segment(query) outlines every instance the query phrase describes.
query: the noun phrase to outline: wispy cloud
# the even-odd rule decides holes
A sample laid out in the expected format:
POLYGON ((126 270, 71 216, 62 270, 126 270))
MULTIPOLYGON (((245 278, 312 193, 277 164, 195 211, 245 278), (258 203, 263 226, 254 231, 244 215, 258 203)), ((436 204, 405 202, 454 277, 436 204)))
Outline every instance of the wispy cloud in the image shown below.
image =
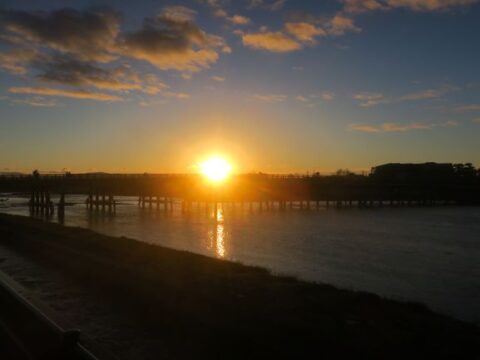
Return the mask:
POLYGON ((384 10, 389 7, 381 1, 375 0, 343 0, 344 6, 344 12, 352 14, 362 13, 367 12, 380 10, 384 10))
POLYGON ((295 99, 300 102, 307 103, 311 100, 310 99, 304 96, 300 95, 297 95, 295 99))
POLYGON ((405 132, 415 130, 427 130, 432 129, 438 127, 455 127, 459 125, 459 123, 455 121, 448 121, 441 123, 423 123, 419 122, 415 123, 395 123, 369 124, 351 124, 348 126, 348 130, 353 131, 363 132, 370 133, 380 133, 401 132, 405 132))
POLYGON ((369 12, 373 12, 393 10, 399 8, 404 8, 409 10, 418 12, 441 11, 456 7, 464 7, 478 2, 478 0, 338 0, 344 6, 331 18, 325 21, 328 33, 332 35, 343 35, 348 32, 360 32, 361 30, 355 23, 355 19, 358 15, 369 12))
POLYGON ((259 32, 257 33, 250 33, 242 35, 242 41, 245 46, 255 49, 259 49, 268 51, 281 53, 284 52, 289 52, 301 49, 301 44, 283 33, 284 32, 259 32))
POLYGON ((429 11, 444 10, 453 7, 463 6, 467 6, 478 2, 478 0, 387 0, 386 3, 388 7, 395 8, 402 7, 407 8, 414 11, 429 11))
POLYGON ((0 67, 10 73, 16 75, 25 75, 28 71, 28 66, 31 62, 39 57, 39 53, 35 50, 30 48, 15 48, 0 54, 0 67))
POLYGON ((228 17, 227 18, 228 20, 234 24, 239 25, 246 25, 250 23, 251 21, 251 19, 245 16, 239 15, 237 15, 239 14, 228 17))
POLYGON ((220 76, 212 76, 211 79, 218 82, 224 82, 225 80, 225 78, 220 76))
POLYGON ((52 88, 44 87, 12 87, 7 90, 11 93, 16 94, 30 94, 46 96, 52 96, 72 98, 93 100, 102 101, 122 101, 123 99, 117 96, 104 93, 92 92, 84 90, 69 90, 52 88))
POLYGON ((325 30, 319 28, 312 24, 304 22, 289 22, 285 24, 285 31, 292 35, 299 41, 306 43, 315 43, 315 38, 318 36, 325 36, 326 34, 325 30))
POLYGON ((334 35, 343 35, 348 32, 359 32, 362 30, 354 24, 353 18, 346 16, 342 14, 337 14, 327 21, 327 30, 329 34, 334 35))
POLYGON ((467 104, 469 105, 465 105, 457 106, 455 109, 456 111, 461 112, 475 112, 480 111, 480 104, 467 104))
POLYGON ((303 103, 310 107, 314 107, 316 102, 318 99, 329 102, 334 100, 335 96, 336 95, 332 92, 328 91, 322 91, 324 92, 315 93, 305 96, 307 95, 299 95, 295 97, 295 100, 299 102, 303 103))
POLYGON ((25 104, 30 106, 39 107, 57 107, 61 105, 56 100, 52 100, 46 99, 39 97, 31 97, 33 98, 20 99, 16 99, 12 100, 14 103, 25 104))
POLYGON ((256 8, 260 8, 271 11, 277 11, 283 8, 287 1, 288 0, 248 0, 248 3, 247 8, 251 9, 256 8))
POLYGON ((264 50, 272 52, 289 52, 302 49, 306 45, 312 45, 316 44, 316 38, 320 36, 326 36, 326 31, 314 24, 301 21, 303 22, 289 22, 285 23, 283 29, 276 31, 270 31, 265 27, 261 27, 259 32, 252 32, 250 33, 238 32, 236 33, 242 37, 242 41, 244 45, 251 48, 264 50))
POLYGON ((359 101, 359 105, 363 107, 368 107, 376 105, 387 101, 382 93, 368 92, 360 92, 362 93, 355 94, 353 97, 354 99, 359 101))
POLYGON ((478 0, 341 0, 344 4, 343 12, 354 14, 384 10, 389 10, 397 8, 405 8, 414 11, 434 11, 445 10, 454 7, 467 6, 478 2, 478 0))
POLYGON ((357 100, 360 107, 370 107, 381 104, 391 103, 395 103, 411 101, 416 101, 440 98, 452 91, 456 91, 460 89, 459 87, 451 86, 446 85, 436 89, 428 89, 410 93, 399 96, 393 97, 386 97, 384 94, 375 92, 364 92, 358 93, 353 95, 353 99, 357 100))
POLYGON ((1 100, 7 101, 12 104, 18 104, 31 106, 38 107, 56 107, 60 106, 60 103, 55 99, 46 99, 40 96, 35 96, 24 98, 15 98, 6 96, 2 96, 0 99, 1 100))
POLYGON ((281 94, 254 94, 253 97, 254 99, 262 102, 271 103, 276 103, 285 101, 288 97, 288 96, 281 94))
POLYGON ((419 100, 439 98, 448 93, 459 89, 458 87, 448 86, 444 86, 437 89, 429 89, 404 95, 393 100, 396 101, 415 101, 419 100))
POLYGON ((246 16, 238 14, 230 15, 225 8, 225 4, 223 2, 215 0, 208 0, 204 1, 201 1, 213 10, 213 15, 219 18, 225 19, 235 25, 246 25, 250 23, 251 19, 246 16))
POLYGON ((320 95, 321 98, 326 101, 333 101, 335 97, 335 94, 332 92, 331 92, 325 91, 327 92, 322 92, 320 95))
POLYGON ((174 98, 178 100, 186 100, 191 98, 191 95, 187 93, 179 92, 166 92, 162 95, 165 97, 170 98, 174 98))

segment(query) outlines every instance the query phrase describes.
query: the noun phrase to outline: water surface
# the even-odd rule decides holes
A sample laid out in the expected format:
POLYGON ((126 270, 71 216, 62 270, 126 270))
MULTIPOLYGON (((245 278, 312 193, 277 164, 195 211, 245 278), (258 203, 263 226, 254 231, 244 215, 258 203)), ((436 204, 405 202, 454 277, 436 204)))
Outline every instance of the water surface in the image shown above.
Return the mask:
MULTIPOLYGON (((119 202, 115 215, 87 210, 84 203, 85 196, 68 196, 67 201, 72 204, 66 208, 64 224, 68 226, 80 226, 111 236, 125 236, 150 243, 269 268, 275 273, 294 275, 306 280, 333 284, 344 288, 369 291, 394 299, 423 302, 438 311, 480 324, 480 207, 399 208, 325 210, 260 211, 256 206, 251 211, 238 205, 219 207, 216 214, 212 207, 207 211, 203 206, 186 213, 181 211, 180 203, 176 203, 172 212, 138 207, 136 199, 127 197, 117 198, 119 202)), ((26 199, 4 194, 0 201, 0 212, 29 216, 26 199)), ((49 221, 59 221, 55 214, 49 221)))

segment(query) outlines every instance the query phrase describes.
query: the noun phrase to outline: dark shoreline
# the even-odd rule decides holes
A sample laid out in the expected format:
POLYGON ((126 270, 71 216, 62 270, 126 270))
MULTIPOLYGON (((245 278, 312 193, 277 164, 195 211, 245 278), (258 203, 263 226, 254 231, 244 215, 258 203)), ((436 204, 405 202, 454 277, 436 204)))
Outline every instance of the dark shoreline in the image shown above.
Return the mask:
POLYGON ((158 334, 159 341, 165 342, 168 357, 177 359, 202 358, 305 358, 335 355, 359 358, 403 358, 470 359, 479 357, 480 329, 473 325, 432 312, 425 305, 387 300, 373 294, 338 289, 330 285, 306 283, 290 277, 273 276, 266 270, 156 246, 129 239, 104 236, 85 229, 65 227, 19 216, 0 215, 0 243, 44 265, 57 269, 70 278, 129 314, 135 320, 158 334))

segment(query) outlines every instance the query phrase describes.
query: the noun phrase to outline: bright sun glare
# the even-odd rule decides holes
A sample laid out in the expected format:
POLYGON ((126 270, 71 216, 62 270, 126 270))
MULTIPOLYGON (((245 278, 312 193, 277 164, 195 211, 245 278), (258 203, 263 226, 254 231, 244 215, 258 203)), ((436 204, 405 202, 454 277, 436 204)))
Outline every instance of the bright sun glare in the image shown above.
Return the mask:
POLYGON ((227 178, 231 171, 231 166, 228 161, 223 158, 219 157, 211 157, 204 161, 200 165, 201 173, 208 179, 213 182, 221 182, 227 178))

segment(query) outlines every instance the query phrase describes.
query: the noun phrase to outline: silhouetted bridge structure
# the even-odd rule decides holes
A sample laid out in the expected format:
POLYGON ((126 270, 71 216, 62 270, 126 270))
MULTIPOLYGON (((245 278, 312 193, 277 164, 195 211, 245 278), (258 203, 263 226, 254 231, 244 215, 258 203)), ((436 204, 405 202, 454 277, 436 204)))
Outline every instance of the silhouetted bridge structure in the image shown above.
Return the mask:
POLYGON ((406 181, 388 179, 378 176, 364 176, 351 174, 330 176, 305 176, 256 174, 234 175, 223 184, 213 184, 200 175, 190 174, 155 175, 151 174, 128 175, 124 174, 67 174, 65 175, 50 175, 0 176, 0 192, 9 192, 30 194, 30 204, 32 208, 47 212, 52 210, 50 194, 60 194, 59 212, 63 212, 66 195, 71 194, 85 194, 86 204, 91 209, 114 211, 116 204, 115 196, 136 196, 141 207, 161 208, 167 210, 171 208, 174 200, 181 201, 183 209, 189 209, 194 202, 199 204, 236 203, 251 207, 254 202, 261 208, 277 208, 281 209, 296 208, 340 207, 407 206, 426 206, 452 204, 463 205, 480 205, 480 182, 478 177, 465 179, 460 177, 432 178, 427 177, 406 181))

